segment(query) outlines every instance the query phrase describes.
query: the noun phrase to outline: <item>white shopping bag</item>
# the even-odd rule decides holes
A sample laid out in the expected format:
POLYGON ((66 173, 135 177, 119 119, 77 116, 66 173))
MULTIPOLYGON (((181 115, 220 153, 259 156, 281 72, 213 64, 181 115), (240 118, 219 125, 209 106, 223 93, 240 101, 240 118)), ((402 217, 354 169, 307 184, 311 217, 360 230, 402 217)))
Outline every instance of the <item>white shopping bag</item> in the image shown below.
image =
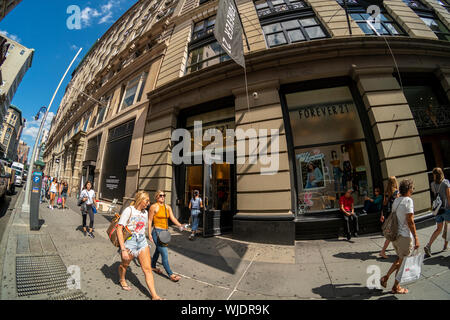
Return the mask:
POLYGON ((412 255, 404 258, 402 264, 396 277, 396 280, 401 284, 409 283, 416 281, 420 278, 421 270, 424 258, 424 254, 417 251, 419 250, 415 250, 412 255))

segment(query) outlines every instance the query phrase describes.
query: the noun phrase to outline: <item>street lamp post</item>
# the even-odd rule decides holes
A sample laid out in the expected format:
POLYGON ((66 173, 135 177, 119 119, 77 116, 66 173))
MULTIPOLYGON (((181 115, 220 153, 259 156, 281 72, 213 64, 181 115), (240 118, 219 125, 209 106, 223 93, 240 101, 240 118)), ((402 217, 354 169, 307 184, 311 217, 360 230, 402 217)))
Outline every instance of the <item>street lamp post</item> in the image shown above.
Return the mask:
MULTIPOLYGON (((50 109, 56 96, 56 95, 66 76, 75 61, 82 50, 82 48, 80 48, 67 69, 62 78, 58 86, 55 91, 50 103, 41 122, 40 128, 33 149, 29 172, 30 171, 27 177, 27 181, 26 186, 24 198, 22 206, 22 212, 26 213, 30 213, 30 197, 32 173, 36 156, 37 150, 39 149, 38 146, 43 127, 47 118, 50 109)), ((42 109, 37 113, 39 114, 42 109)))

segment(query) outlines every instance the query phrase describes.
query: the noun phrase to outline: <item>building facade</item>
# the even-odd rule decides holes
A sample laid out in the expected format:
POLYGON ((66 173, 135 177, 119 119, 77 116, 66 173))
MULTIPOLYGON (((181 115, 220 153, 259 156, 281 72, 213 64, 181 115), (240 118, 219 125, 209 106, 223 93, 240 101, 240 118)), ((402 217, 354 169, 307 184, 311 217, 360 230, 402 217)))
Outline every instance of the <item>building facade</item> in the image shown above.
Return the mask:
POLYGON ((32 65, 34 53, 34 49, 29 49, 15 41, 12 40, 4 36, 1 36, 8 41, 6 41, 7 48, 6 58, 1 66, 2 81, 0 84, 0 117, 3 118, 12 101, 15 94, 23 78, 28 70, 32 65))
POLYGON ((0 21, 11 11, 23 0, 0 0, 0 21))
MULTIPOLYGON (((426 215, 430 208, 429 171, 435 166, 450 167, 449 159, 450 19, 447 2, 386 0, 381 8, 379 24, 370 20, 371 13, 356 0, 348 1, 349 21, 342 2, 334 0, 241 0, 237 3, 249 45, 243 40, 247 73, 227 56, 212 35, 218 1, 186 0, 182 1, 139 1, 113 25, 94 46, 74 73, 53 123, 44 157, 50 174, 70 180, 72 194, 77 193, 84 182, 91 179, 100 199, 128 204, 137 190, 164 191, 177 217, 186 222, 189 216, 187 207, 193 190, 200 190, 205 201, 207 214, 220 225, 220 232, 229 232, 241 239, 279 243, 292 243, 296 239, 324 238, 338 236, 341 226, 338 201, 346 188, 353 188, 356 208, 361 208, 366 195, 372 195, 376 186, 383 188, 389 176, 415 179, 414 201, 416 215, 426 215), (212 144, 218 147, 213 165, 198 160, 212 144), (173 158, 184 139, 186 143, 183 161, 173 158), (184 129, 185 139, 171 137, 176 129, 184 129), (246 134, 230 140, 227 135, 239 131, 246 134), (243 154, 238 152, 240 146, 248 150, 243 154)), ((363 233, 379 229, 379 214, 361 217, 363 233)))
POLYGON ((9 108, 5 118, 0 128, 0 141, 2 144, 5 151, 4 157, 12 161, 16 161, 18 156, 18 147, 24 124, 21 111, 16 107, 11 105, 9 108))
POLYGON ((20 140, 19 143, 17 152, 18 156, 18 158, 17 162, 19 162, 25 165, 28 163, 28 156, 30 149, 30 148, 24 141, 20 140))

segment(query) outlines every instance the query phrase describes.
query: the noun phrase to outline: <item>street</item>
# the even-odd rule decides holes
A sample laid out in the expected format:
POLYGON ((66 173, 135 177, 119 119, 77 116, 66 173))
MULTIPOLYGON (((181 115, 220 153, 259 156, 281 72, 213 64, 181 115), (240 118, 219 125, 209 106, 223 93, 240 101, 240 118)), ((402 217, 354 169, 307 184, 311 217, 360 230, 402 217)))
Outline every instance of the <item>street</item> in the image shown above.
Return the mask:
MULTIPOLYGON (((169 259, 172 270, 183 278, 177 283, 170 282, 166 275, 154 275, 157 292, 163 298, 173 300, 310 300, 324 299, 391 300, 431 299, 450 300, 450 251, 442 252, 443 241, 440 236, 433 246, 434 256, 425 259, 420 280, 404 286, 411 291, 405 295, 392 295, 389 290, 393 283, 394 277, 389 280, 387 289, 381 290, 368 288, 367 284, 373 275, 383 275, 395 259, 395 253, 390 247, 387 253, 390 259, 384 260, 377 257, 385 239, 379 234, 364 236, 347 241, 342 238, 338 239, 306 241, 297 241, 295 246, 276 246, 237 241, 228 236, 205 238, 197 237, 194 242, 188 240, 189 233, 172 230, 172 241, 169 247, 169 259)), ((132 261, 125 277, 132 290, 128 292, 122 290, 118 284, 118 269, 120 258, 116 248, 112 246, 106 234, 110 216, 100 213, 95 216, 95 239, 84 237, 81 231, 81 216, 74 199, 68 199, 69 210, 49 209, 47 204, 40 205, 40 214, 43 224, 40 232, 30 232, 25 226, 27 217, 17 211, 14 215, 7 245, 1 290, 1 299, 47 299, 146 300, 150 298, 143 273, 137 260, 132 261), (51 273, 52 285, 44 280, 48 275, 40 269, 26 273, 27 263, 39 265, 43 260, 51 273), (67 288, 68 270, 79 283, 79 287, 67 288), (27 283, 19 283, 21 279, 32 279, 27 283)), ((417 224, 420 242, 425 244, 435 227, 432 221, 417 224)))
POLYGON ((0 202, 0 241, 2 238, 4 233, 11 215, 13 209, 16 203, 18 196, 22 190, 22 188, 16 187, 15 190, 15 194, 13 195, 6 195, 4 201, 0 202))

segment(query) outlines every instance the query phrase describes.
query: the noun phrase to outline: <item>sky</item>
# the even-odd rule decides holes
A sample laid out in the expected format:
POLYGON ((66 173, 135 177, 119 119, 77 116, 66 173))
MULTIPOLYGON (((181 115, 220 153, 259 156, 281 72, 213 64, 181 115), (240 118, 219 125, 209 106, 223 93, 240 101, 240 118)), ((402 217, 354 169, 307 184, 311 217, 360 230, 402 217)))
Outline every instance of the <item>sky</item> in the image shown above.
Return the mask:
POLYGON ((22 0, 0 23, 0 33, 5 35, 28 48, 35 50, 32 66, 25 75, 11 103, 19 108, 27 122, 21 137, 30 147, 29 160, 35 142, 43 114, 37 122, 33 119, 41 107, 48 106, 55 91, 64 73, 80 48, 84 48, 64 81, 52 105, 45 127, 49 130, 51 120, 56 113, 72 74, 76 67, 95 42, 111 27, 113 23, 133 5, 137 0, 97 0, 93 1, 81 0, 22 0), (73 28, 77 11, 79 13, 78 25, 81 29, 73 28), (76 6, 78 11, 72 9, 76 6))

